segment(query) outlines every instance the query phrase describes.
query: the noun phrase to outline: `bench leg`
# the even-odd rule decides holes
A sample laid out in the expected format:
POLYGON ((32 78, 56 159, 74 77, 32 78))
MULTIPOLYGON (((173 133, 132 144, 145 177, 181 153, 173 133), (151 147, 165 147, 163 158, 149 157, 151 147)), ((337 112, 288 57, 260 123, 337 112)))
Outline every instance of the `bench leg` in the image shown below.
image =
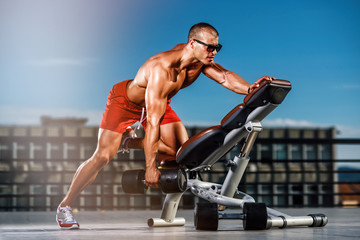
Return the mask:
POLYGON ((184 226, 185 224, 185 219, 183 218, 175 218, 178 208, 179 203, 183 194, 183 192, 181 193, 175 193, 167 194, 163 205, 162 211, 161 218, 152 218, 148 219, 148 226, 151 227, 156 227, 175 226, 184 226))

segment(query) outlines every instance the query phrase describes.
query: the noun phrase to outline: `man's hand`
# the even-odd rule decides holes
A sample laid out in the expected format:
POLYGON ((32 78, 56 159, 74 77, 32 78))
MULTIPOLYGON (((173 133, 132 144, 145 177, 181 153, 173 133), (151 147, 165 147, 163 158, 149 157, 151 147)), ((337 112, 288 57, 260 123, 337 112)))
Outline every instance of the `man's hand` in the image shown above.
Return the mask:
POLYGON ((158 182, 161 174, 159 170, 155 167, 156 168, 147 168, 145 174, 145 184, 150 187, 153 188, 158 188, 159 186, 158 182))
POLYGON ((273 82, 271 81, 275 80, 275 78, 270 76, 264 76, 260 78, 251 85, 250 86, 248 92, 249 93, 251 93, 252 92, 254 88, 258 88, 260 85, 260 81, 261 83, 264 79, 265 80, 269 82, 273 82))

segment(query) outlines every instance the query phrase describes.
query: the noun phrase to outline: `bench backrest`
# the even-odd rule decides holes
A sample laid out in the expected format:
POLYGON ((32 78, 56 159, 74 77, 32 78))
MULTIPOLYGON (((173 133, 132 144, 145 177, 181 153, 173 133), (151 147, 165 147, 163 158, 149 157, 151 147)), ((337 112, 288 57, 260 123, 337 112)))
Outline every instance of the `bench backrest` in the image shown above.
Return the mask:
MULTIPOLYGON (((181 146, 177 153, 176 160, 179 165, 191 169, 195 168, 201 165, 206 158, 223 145, 224 140, 227 134, 232 130, 244 127, 248 120, 249 115, 256 109, 269 104, 276 106, 282 103, 287 94, 291 89, 291 82, 284 80, 273 80, 271 83, 265 80, 261 82, 259 87, 255 89, 245 97, 243 103, 237 106, 228 113, 222 120, 220 125, 211 127, 206 129, 190 138, 190 139, 181 146)), ((225 155, 228 150, 226 148, 225 155)))

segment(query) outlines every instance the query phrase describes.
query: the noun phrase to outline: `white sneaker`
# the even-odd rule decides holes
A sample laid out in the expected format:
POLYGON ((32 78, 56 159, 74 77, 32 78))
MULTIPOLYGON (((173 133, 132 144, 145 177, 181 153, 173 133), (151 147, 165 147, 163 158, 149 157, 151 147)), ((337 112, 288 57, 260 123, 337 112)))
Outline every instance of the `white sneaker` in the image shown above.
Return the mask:
POLYGON ((80 225, 79 224, 74 218, 72 214, 72 208, 68 206, 64 207, 60 207, 60 205, 57 210, 56 219, 61 229, 79 229, 80 225))

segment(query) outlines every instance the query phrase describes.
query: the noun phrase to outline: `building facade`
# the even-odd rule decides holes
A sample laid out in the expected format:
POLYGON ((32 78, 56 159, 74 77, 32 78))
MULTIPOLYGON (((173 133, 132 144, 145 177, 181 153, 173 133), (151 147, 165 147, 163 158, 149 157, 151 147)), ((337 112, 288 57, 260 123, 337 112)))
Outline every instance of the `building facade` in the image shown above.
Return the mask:
MULTIPOLYGON (((66 192, 71 182, 73 175, 80 164, 91 156, 96 148, 98 128, 85 126, 86 119, 60 119, 42 118, 42 126, 0 126, 0 211, 37 211, 54 211, 66 192)), ((251 160, 239 188, 251 195, 259 202, 264 202, 271 206, 329 206, 336 205, 338 200, 334 197, 336 176, 333 172, 336 167, 334 162, 335 148, 328 140, 335 138, 335 129, 290 129, 264 129, 257 139, 250 155, 251 160)), ((122 193, 121 178, 123 172, 129 169, 144 168, 145 164, 143 150, 130 150, 129 154, 118 153, 114 159, 100 173, 94 183, 89 186, 80 196, 73 206, 80 209, 106 209, 110 210, 125 209, 160 209, 164 196, 158 189, 151 189, 144 195, 130 195, 122 193)), ((220 161, 213 166, 212 170, 203 174, 204 181, 220 182, 224 179, 227 169, 224 161, 220 161)), ((192 208, 197 200, 190 192, 186 192, 181 200, 180 208, 192 208)), ((238 146, 225 156, 223 160, 229 159, 239 152, 238 146)), ((188 132, 190 136, 200 132, 203 128, 189 127, 188 132)))

